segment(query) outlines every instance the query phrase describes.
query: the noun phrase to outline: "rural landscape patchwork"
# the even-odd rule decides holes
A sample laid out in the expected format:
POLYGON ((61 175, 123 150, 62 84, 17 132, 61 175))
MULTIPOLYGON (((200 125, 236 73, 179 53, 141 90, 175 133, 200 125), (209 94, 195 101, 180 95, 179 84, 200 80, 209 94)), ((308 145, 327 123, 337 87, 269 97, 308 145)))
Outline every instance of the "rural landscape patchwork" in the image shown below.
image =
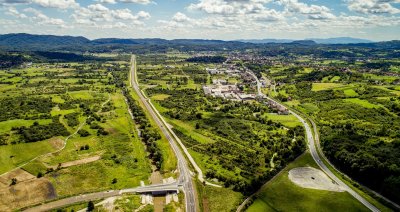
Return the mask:
POLYGON ((320 0, 187 0, 183 1, 117 0, 78 1, 74 0, 0 0, 0 97, 0 211, 59 212, 95 211, 190 212, 338 211, 400 211, 400 2, 395 0, 336 0, 328 3, 320 0), (172 14, 172 20, 164 20, 172 14))

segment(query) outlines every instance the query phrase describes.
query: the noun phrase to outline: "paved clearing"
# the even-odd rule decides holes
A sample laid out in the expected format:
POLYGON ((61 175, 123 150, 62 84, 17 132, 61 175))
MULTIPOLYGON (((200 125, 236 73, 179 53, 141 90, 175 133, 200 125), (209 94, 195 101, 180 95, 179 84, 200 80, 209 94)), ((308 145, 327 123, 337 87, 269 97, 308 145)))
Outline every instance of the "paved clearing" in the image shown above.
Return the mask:
POLYGON ((325 173, 320 170, 310 167, 298 167, 300 168, 295 168, 289 171, 289 178, 292 182, 301 187, 322 190, 326 190, 331 191, 342 192, 343 190, 340 186, 333 182, 325 173))

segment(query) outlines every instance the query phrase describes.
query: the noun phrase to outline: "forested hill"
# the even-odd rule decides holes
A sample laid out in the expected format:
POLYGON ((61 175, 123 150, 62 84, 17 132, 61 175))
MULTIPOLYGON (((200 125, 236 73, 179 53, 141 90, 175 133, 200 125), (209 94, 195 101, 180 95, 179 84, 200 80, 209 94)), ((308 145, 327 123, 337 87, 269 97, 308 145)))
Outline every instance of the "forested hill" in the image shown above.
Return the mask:
POLYGON ((0 35, 0 46, 8 49, 12 49, 19 50, 23 48, 37 49, 50 48, 57 46, 85 45, 90 44, 90 40, 84 37, 61 36, 47 35, 34 35, 22 33, 17 34, 10 34, 0 35))

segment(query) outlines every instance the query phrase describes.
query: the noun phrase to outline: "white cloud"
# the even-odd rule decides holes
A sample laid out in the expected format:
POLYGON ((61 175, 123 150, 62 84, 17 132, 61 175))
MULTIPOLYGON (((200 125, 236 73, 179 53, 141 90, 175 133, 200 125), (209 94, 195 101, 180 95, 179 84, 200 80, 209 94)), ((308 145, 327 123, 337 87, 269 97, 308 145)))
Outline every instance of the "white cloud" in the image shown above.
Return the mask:
POLYGON ((299 14, 306 15, 308 18, 313 19, 331 19, 336 17, 331 13, 331 11, 328 7, 324 6, 314 5, 308 5, 297 0, 279 0, 278 3, 284 6, 287 11, 295 14, 299 14))
POLYGON ((400 13, 400 9, 393 7, 392 3, 400 3, 400 0, 349 0, 345 1, 347 2, 349 10, 361 13, 368 14, 395 14, 400 13))
POLYGON ((143 21, 151 18, 151 16, 148 12, 142 11, 137 12, 139 13, 134 14, 131 10, 126 8, 124 9, 117 9, 113 10, 101 4, 97 3, 98 4, 93 4, 86 7, 81 7, 75 10, 71 16, 76 24, 85 25, 103 29, 108 28, 112 28, 113 25, 117 28, 121 28, 125 26, 134 25, 144 25, 143 21))
POLYGON ((224 15, 241 14, 258 13, 266 9, 264 4, 271 2, 271 0, 201 0, 197 3, 190 4, 188 8, 191 10, 198 10, 203 11, 210 14, 219 14, 224 15))
POLYGON ((183 22, 190 21, 190 18, 189 18, 184 14, 180 12, 176 13, 172 18, 173 21, 179 22, 183 22))
POLYGON ((66 9, 71 8, 75 8, 79 6, 79 4, 74 1, 76 0, 33 0, 32 2, 39 5, 43 7, 53 8, 66 9))
POLYGON ((87 7, 91 10, 101 12, 109 11, 110 10, 106 7, 100 4, 92 4, 94 5, 90 5, 87 7))
POLYGON ((67 27, 63 19, 53 18, 47 16, 40 11, 33 8, 27 8, 23 10, 26 12, 31 13, 35 16, 33 16, 31 17, 31 21, 40 25, 47 25, 45 26, 52 25, 62 27, 67 27))
POLYGON ((154 3, 150 0, 97 0, 97 2, 109 4, 115 4, 119 2, 122 3, 133 3, 146 5, 152 3, 154 3))
POLYGON ((97 2, 109 4, 115 4, 118 3, 114 0, 97 0, 97 2))
POLYGON ((153 2, 150 0, 118 0, 119 2, 126 3, 132 3, 145 4, 149 4, 153 2))
POLYGON ((21 13, 14 7, 9 7, 6 12, 6 14, 11 15, 18 18, 27 18, 27 16, 25 14, 21 13))

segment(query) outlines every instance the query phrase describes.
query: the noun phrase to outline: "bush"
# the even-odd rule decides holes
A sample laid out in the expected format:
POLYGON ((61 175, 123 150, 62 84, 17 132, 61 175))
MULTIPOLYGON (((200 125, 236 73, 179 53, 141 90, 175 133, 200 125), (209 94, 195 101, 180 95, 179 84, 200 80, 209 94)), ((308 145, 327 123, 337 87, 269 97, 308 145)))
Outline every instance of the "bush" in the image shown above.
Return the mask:
POLYGON ((90 133, 86 130, 82 129, 78 131, 78 134, 82 137, 86 137, 90 135, 90 133))

